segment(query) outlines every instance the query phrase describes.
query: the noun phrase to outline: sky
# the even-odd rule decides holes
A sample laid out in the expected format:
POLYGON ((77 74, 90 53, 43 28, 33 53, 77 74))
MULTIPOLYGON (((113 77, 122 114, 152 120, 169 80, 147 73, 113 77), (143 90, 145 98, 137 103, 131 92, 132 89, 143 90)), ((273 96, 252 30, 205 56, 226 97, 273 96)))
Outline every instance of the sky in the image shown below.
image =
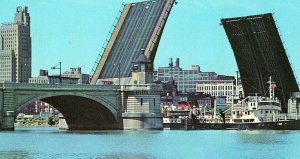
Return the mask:
MULTIPOLYGON (((300 9, 300 1, 296 0, 197 0, 177 0, 178 4, 174 5, 164 30, 155 59, 154 64, 154 68, 167 66, 169 58, 180 58, 180 66, 184 69, 191 69, 191 65, 200 65, 202 72, 214 72, 225 75, 234 75, 238 69, 236 63, 230 44, 223 28, 220 24, 220 19, 268 13, 273 13, 278 28, 287 53, 296 77, 300 81, 300 46, 299 42, 300 38, 300 9)), ((39 69, 48 69, 50 74, 58 74, 59 70, 50 70, 51 67, 56 65, 61 61, 63 71, 67 71, 70 67, 82 67, 83 72, 89 74, 104 43, 108 34, 123 3, 140 2, 135 0, 0 0, 0 23, 8 22, 12 22, 17 6, 28 6, 31 19, 32 57, 32 77, 38 76, 39 69)))

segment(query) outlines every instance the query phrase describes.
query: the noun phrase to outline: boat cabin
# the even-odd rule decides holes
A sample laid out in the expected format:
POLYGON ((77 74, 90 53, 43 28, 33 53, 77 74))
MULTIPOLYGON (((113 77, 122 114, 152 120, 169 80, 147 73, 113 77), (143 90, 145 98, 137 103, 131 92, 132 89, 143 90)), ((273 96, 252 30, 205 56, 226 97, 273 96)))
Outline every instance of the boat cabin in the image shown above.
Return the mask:
POLYGON ((276 86, 275 82, 272 82, 271 76, 270 79, 268 83, 270 84, 269 91, 269 97, 257 96, 249 96, 246 98, 242 100, 235 105, 232 105, 231 111, 231 121, 229 121, 233 123, 258 122, 264 122, 279 121, 280 118, 281 104, 277 97, 275 99, 274 90, 276 86))

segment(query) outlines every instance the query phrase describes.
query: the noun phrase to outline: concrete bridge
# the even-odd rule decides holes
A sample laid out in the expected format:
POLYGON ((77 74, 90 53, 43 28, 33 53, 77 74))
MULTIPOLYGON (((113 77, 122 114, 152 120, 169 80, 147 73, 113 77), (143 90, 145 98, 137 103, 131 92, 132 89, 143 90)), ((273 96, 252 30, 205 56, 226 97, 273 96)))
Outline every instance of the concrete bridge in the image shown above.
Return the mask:
POLYGON ((119 83, 121 78, 128 79, 132 73, 132 85, 68 85, 60 84, 56 85, 42 84, 8 83, 0 83, 0 129, 14 129, 14 121, 17 110, 26 105, 35 101, 40 100, 50 104, 59 110, 65 118, 69 129, 152 129, 162 129, 162 115, 160 112, 160 94, 162 90, 161 85, 148 84, 153 82, 153 63, 162 33, 175 0, 161 0, 157 1, 149 1, 125 4, 116 24, 107 41, 97 59, 92 72, 93 76, 91 83, 96 84, 100 79, 109 80, 118 79, 119 83), (143 50, 142 55, 139 53, 143 50))
MULTIPOLYGON (((139 86, 98 85, 81 85, 59 84, 52 85, 46 84, 9 83, 0 83, 0 130, 13 130, 16 113, 22 106, 25 106, 32 102, 40 100, 50 104, 61 112, 65 119, 69 128, 75 130, 86 130, 90 129, 97 130, 114 129, 135 128, 130 124, 124 127, 123 118, 128 124, 128 119, 131 120, 130 116, 134 120, 134 124, 142 124, 144 129, 145 128, 155 127, 156 121, 149 123, 139 123, 146 120, 137 117, 141 116, 151 118, 156 118, 162 121, 159 109, 159 94, 162 86, 149 85, 139 86), (140 95, 142 91, 144 95, 140 95), (157 102, 152 103, 157 99, 157 102)), ((158 128, 162 127, 160 124, 158 128)))
POLYGON ((41 100, 53 106, 61 112, 67 121, 69 129, 115 129, 119 127, 122 110, 120 103, 120 87, 115 85, 106 86, 102 85, 70 85, 64 84, 60 85, 38 84, 12 83, 0 83, 0 124, 3 129, 13 129, 12 121, 14 118, 11 117, 23 106, 25 106, 35 101, 41 100))

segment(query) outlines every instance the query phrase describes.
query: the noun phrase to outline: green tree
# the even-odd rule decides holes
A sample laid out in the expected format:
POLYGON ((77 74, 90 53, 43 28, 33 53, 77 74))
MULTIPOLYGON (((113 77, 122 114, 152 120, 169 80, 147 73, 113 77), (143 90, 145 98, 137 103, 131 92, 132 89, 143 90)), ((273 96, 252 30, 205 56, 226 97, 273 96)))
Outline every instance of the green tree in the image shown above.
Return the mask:
POLYGON ((54 122, 53 117, 49 117, 48 120, 48 125, 52 126, 55 125, 55 120, 54 122))

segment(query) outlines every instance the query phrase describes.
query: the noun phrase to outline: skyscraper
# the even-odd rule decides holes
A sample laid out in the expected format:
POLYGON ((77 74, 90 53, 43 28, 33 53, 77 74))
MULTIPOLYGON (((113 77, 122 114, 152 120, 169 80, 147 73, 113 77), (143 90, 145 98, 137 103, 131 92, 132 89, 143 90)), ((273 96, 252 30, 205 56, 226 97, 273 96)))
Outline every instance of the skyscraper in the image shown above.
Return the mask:
POLYGON ((2 23, 0 30, 0 82, 4 81, 19 82, 27 82, 31 76, 31 48, 30 25, 30 18, 27 7, 23 8, 19 6, 16 11, 13 23, 2 23))

